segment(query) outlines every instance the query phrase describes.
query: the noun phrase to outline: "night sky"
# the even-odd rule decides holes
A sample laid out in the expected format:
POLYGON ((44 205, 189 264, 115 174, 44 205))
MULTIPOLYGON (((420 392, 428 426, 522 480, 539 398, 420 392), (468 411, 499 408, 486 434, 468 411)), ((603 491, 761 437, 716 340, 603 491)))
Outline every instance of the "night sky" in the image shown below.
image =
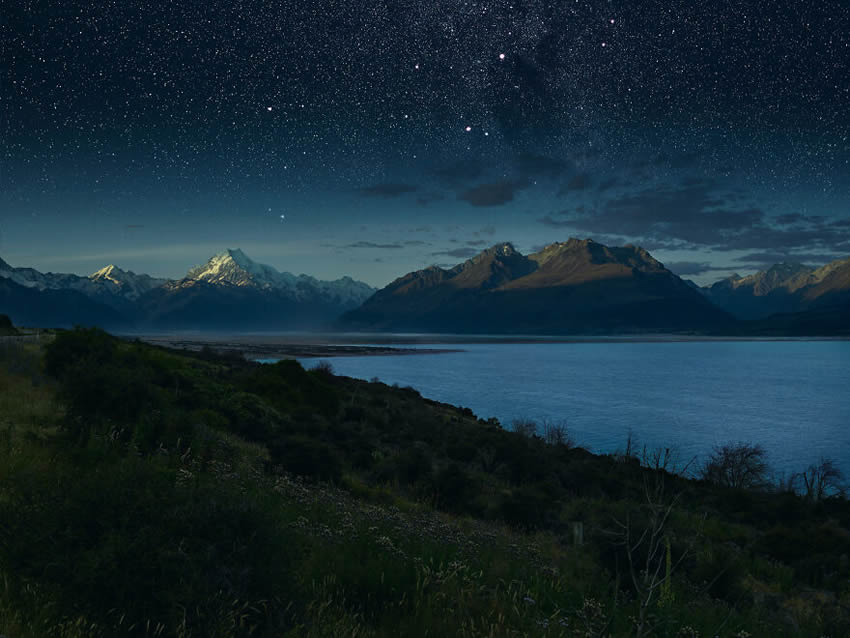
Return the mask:
POLYGON ((365 0, 32 2, 15 1, 2 5, 2 172, 0 176, 0 256, 13 265, 86 274, 108 263, 159 276, 178 276, 224 247, 241 248, 254 259, 292 272, 332 278, 347 274, 377 286, 425 265, 455 263, 498 241, 511 240, 523 253, 575 235, 611 244, 640 243, 675 272, 703 283, 789 259, 816 265, 850 254, 850 4, 844 0, 576 1, 365 0))

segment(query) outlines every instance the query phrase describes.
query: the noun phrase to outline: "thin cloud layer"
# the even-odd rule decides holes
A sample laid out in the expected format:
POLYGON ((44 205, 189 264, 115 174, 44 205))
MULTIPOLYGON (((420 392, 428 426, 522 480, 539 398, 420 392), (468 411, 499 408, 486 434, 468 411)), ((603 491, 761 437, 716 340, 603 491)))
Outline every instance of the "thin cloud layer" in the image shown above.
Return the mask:
POLYGON ((732 196, 718 192, 711 181, 690 181, 678 185, 631 193, 605 200, 593 211, 564 211, 542 217, 538 222, 553 227, 569 227, 596 234, 614 234, 665 247, 708 248, 723 252, 743 250, 766 251, 785 254, 800 250, 847 251, 850 246, 850 228, 830 222, 824 218, 792 214, 771 219, 760 206, 739 206, 732 196))
POLYGON ((458 195, 458 199, 465 201, 476 207, 483 207, 500 206, 508 203, 514 200, 516 193, 528 187, 530 182, 522 178, 521 180, 504 180, 488 183, 478 185, 463 192, 458 195))
POLYGON ((381 183, 359 189, 360 194, 365 197, 376 197, 391 198, 398 197, 405 194, 415 192, 418 186, 402 183, 381 183))

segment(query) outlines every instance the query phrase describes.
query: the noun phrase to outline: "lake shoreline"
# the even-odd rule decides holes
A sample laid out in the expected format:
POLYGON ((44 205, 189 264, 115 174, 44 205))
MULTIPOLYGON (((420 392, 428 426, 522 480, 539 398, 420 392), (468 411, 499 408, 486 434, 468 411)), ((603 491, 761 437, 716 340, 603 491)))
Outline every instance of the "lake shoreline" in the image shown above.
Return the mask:
POLYGON ((451 353, 464 352, 460 349, 401 348, 379 345, 351 345, 327 343, 249 343, 237 341, 175 339, 165 338, 142 338, 141 340, 147 343, 179 350, 198 352, 206 348, 222 353, 238 353, 250 360, 319 358, 365 356, 396 356, 451 353))

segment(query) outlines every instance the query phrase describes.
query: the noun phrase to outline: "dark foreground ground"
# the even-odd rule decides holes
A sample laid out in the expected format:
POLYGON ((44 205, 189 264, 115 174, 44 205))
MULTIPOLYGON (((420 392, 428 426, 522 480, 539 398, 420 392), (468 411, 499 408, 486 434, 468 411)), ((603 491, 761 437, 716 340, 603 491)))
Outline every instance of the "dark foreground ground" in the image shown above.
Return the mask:
POLYGON ((480 421, 467 409, 423 399, 415 390, 335 376, 327 367, 307 371, 291 359, 268 366, 209 351, 178 351, 113 338, 95 330, 60 333, 52 343, 0 343, 0 634, 8 636, 670 636, 850 636, 850 504, 837 493, 835 476, 818 489, 815 474, 781 485, 719 469, 696 481, 666 450, 643 450, 634 440, 615 455, 595 456, 576 446, 560 425, 520 423, 510 432, 494 421, 480 421))

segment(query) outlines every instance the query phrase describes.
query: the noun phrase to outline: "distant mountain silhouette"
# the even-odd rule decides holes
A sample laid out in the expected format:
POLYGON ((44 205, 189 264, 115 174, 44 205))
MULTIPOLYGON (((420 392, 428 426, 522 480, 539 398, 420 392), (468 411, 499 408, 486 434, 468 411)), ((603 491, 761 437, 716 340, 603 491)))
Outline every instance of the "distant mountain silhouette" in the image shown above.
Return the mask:
POLYGON ((204 264, 190 270, 184 279, 167 283, 139 297, 138 304, 147 324, 157 329, 234 330, 305 330, 325 328, 342 313, 358 306, 375 291, 372 287, 347 277, 333 281, 321 281, 306 275, 296 276, 253 261, 240 250, 228 250, 214 256, 204 264))
POLYGON ((741 319, 764 319, 775 314, 794 314, 811 310, 821 310, 850 304, 850 258, 836 261, 817 269, 796 263, 776 264, 769 269, 746 277, 734 275, 702 289, 704 293, 713 303, 741 319))
POLYGON ((76 325, 99 326, 109 329, 123 329, 131 327, 132 322, 110 306, 98 302, 77 291, 69 289, 41 289, 22 286, 8 278, 0 277, 0 313, 8 315, 15 325, 48 328, 69 328, 76 325))
POLYGON ((580 334, 720 331, 733 322, 731 317, 711 304, 705 297, 668 270, 645 250, 636 246, 608 247, 590 240, 571 239, 567 242, 551 244, 538 253, 524 256, 509 243, 497 244, 469 260, 450 269, 432 267, 406 274, 376 293, 359 308, 343 315, 339 323, 343 329, 406 332, 538 334, 580 334))
POLYGON ((70 274, 41 273, 31 268, 14 268, 0 259, 0 280, 4 292, 0 299, 0 311, 9 314, 16 323, 48 327, 84 324, 120 329, 197 330, 279 330, 324 328, 344 312, 357 307, 375 291, 370 286, 347 277, 332 281, 322 281, 306 275, 293 275, 253 261, 239 249, 226 251, 214 256, 204 264, 192 269, 180 280, 156 279, 144 274, 140 275, 110 265, 86 277, 70 274))

